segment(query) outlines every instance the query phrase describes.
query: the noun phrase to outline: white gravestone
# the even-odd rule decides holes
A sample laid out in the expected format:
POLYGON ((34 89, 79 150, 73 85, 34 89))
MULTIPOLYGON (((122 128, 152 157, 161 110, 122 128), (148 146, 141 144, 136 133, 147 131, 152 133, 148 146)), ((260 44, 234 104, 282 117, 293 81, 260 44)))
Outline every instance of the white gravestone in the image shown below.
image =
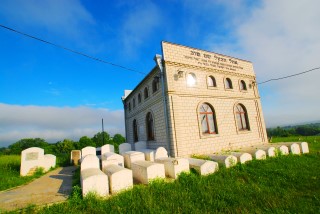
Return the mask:
POLYGON ((42 164, 41 162, 41 167, 43 167, 45 171, 51 170, 50 169, 51 167, 54 168, 56 164, 56 156, 51 154, 47 154, 43 156, 45 157, 44 158, 42 164))
POLYGON ((81 151, 79 150, 72 150, 70 156, 71 156, 70 161, 71 164, 76 165, 76 166, 80 164, 81 156, 81 151))
POLYGON ((217 171, 218 171, 219 167, 217 162, 205 160, 192 158, 188 158, 189 163, 189 167, 196 170, 200 175, 206 175, 211 174, 217 171))
POLYGON ((283 145, 282 145, 278 147, 279 151, 280 151, 281 155, 288 155, 289 154, 289 150, 287 146, 283 145))
POLYGON ((155 152, 154 159, 165 158, 163 157, 168 157, 168 153, 167 151, 164 147, 161 147, 157 148, 155 152))
POLYGON ((210 158, 215 161, 223 165, 227 168, 234 166, 237 164, 237 158, 235 156, 231 155, 210 155, 210 158))
POLYGON ((145 160, 145 156, 144 153, 136 151, 129 151, 127 152, 126 152, 122 154, 124 158, 124 164, 126 168, 131 169, 131 166, 133 162, 138 161, 143 161, 145 160))
POLYGON ((296 154, 299 155, 301 153, 299 145, 296 143, 294 143, 289 146, 290 150, 290 151, 292 154, 296 154))
POLYGON ((258 149, 251 154, 253 155, 255 159, 259 160, 263 160, 266 159, 266 152, 264 150, 258 149))
POLYGON ((103 170, 110 165, 117 165, 123 168, 124 166, 124 157, 118 154, 110 152, 107 152, 102 155, 102 168, 103 170))
POLYGON ((147 146, 145 141, 139 141, 134 144, 135 146, 135 150, 138 151, 147 149, 147 146))
POLYGON ((153 161, 155 160, 154 155, 155 157, 155 150, 147 149, 146 142, 144 141, 140 141, 134 144, 135 146, 135 151, 139 151, 144 153, 145 156, 145 160, 149 161, 153 161))
POLYGON ((170 177, 175 179, 178 177, 180 173, 185 172, 189 172, 189 163, 188 159, 184 158, 173 158, 163 157, 165 158, 161 158, 155 159, 155 162, 158 163, 164 164, 165 169, 165 173, 167 177, 170 177))
POLYGON ((44 150, 40 148, 34 147, 32 147, 22 151, 21 156, 21 160, 20 175, 22 176, 30 175, 32 175, 36 169, 36 168, 41 167, 44 157, 44 150))
POLYGON ((242 164, 243 164, 249 161, 252 161, 252 155, 248 153, 232 152, 231 154, 236 157, 237 157, 237 161, 241 163, 242 164))
POLYGON ((94 147, 88 146, 86 147, 81 150, 82 157, 81 161, 82 160, 88 155, 95 155, 96 157, 96 148, 94 147))
POLYGON ((132 187, 133 185, 133 177, 132 170, 127 169, 117 165, 109 165, 106 169, 105 167, 103 171, 106 175, 107 174, 109 181, 109 189, 111 194, 117 193, 118 192, 132 187))
POLYGON ((302 154, 309 153, 309 149, 308 144, 307 142, 301 142, 300 144, 301 148, 301 152, 304 153, 302 154))
POLYGON ((267 148, 266 147, 265 151, 269 158, 270 157, 275 157, 276 156, 276 152, 274 151, 276 151, 275 147, 272 146, 267 148))
POLYGON ((123 143, 119 145, 119 154, 122 155, 124 153, 133 150, 131 148, 131 144, 127 143, 123 143))
POLYGON ((147 184, 148 184, 150 180, 157 178, 165 178, 165 169, 163 164, 156 163, 149 161, 136 161, 131 164, 131 166, 133 174, 133 178, 140 183, 147 184))
POLYGON ((86 155, 83 159, 81 163, 81 171, 85 170, 86 169, 92 169, 90 168, 100 169, 100 164, 99 159, 96 155, 92 155, 93 154, 89 155, 86 155))
POLYGON ((114 146, 110 144, 105 144, 107 145, 103 145, 101 148, 101 155, 102 157, 105 153, 110 152, 114 153, 114 146))

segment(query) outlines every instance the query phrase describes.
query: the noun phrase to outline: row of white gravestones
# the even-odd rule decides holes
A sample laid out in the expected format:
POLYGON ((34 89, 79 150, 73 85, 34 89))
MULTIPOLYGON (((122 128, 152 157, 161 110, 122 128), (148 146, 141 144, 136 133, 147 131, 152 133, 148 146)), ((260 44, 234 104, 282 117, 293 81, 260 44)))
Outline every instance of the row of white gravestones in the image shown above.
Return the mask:
POLYGON ((56 156, 49 154, 44 155, 44 150, 41 148, 36 147, 32 147, 22 151, 21 156, 21 160, 20 175, 23 176, 32 175, 37 169, 38 168, 43 168, 45 172, 49 170, 51 167, 55 167, 56 163, 56 156))

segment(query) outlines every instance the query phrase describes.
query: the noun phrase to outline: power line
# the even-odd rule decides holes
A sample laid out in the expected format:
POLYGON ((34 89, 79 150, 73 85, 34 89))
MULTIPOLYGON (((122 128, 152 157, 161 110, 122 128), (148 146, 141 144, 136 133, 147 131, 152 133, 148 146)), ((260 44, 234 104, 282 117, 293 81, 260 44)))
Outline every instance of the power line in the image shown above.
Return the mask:
POLYGON ((73 50, 63 46, 59 45, 56 44, 39 38, 22 32, 8 27, 1 24, 0 23, 0 27, 4 28, 11 31, 27 37, 34 39, 47 44, 60 48, 73 53, 89 58, 100 62, 114 66, 123 69, 141 74, 146 75, 146 73, 145 73, 120 65, 110 62, 94 57, 84 53, 73 50))
POLYGON ((258 83, 259 84, 263 84, 268 82, 273 81, 284 79, 296 76, 304 74, 315 70, 320 69, 320 67, 317 67, 309 70, 294 74, 278 78, 272 79, 270 79, 266 81, 258 83))

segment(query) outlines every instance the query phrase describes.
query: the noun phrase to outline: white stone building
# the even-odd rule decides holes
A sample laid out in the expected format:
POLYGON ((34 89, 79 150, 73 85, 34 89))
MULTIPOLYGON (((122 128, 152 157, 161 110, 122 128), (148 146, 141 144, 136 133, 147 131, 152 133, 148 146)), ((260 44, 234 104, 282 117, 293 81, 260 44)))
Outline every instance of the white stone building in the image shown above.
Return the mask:
POLYGON ((162 41, 162 56, 158 55, 155 57, 156 65, 144 79, 131 91, 126 91, 122 99, 124 104, 125 116, 126 140, 134 147, 134 143, 140 141, 146 141, 148 148, 153 149, 163 145, 173 157, 182 157, 194 154, 208 154, 225 150, 234 150, 238 148, 263 144, 267 144, 266 130, 253 66, 251 62, 215 53, 162 41))

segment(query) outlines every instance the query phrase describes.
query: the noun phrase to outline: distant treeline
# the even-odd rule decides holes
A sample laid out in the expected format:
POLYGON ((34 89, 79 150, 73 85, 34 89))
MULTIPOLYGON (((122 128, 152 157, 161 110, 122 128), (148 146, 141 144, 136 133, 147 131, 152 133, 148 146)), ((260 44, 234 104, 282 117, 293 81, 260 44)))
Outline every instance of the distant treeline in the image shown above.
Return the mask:
POLYGON ((0 155, 21 154, 21 151, 31 147, 38 147, 44 149, 45 154, 52 154, 57 156, 66 155, 68 156, 72 150, 82 149, 87 146, 100 147, 106 144, 110 144, 114 145, 116 152, 118 149, 118 145, 126 141, 124 137, 120 134, 116 134, 112 137, 106 132, 99 132, 91 138, 84 136, 79 139, 79 141, 74 141, 69 139, 65 139, 62 141, 58 141, 57 143, 51 144, 40 138, 28 138, 22 139, 12 144, 6 148, 0 148, 0 155))
POLYGON ((320 123, 313 123, 315 124, 310 124, 293 126, 289 126, 272 128, 268 128, 267 131, 268 137, 279 137, 298 136, 311 136, 320 135, 320 123))

